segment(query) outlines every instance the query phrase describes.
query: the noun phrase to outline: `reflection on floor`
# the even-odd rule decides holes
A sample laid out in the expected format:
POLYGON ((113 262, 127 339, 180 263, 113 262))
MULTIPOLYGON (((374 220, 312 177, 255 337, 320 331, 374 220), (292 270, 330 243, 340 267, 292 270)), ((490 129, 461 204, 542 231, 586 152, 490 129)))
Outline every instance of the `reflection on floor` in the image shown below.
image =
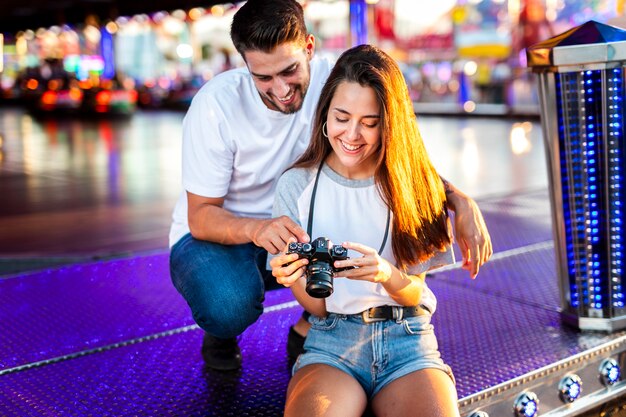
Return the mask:
MULTIPOLYGON (((19 108, 3 107, 0 112, 0 240, 0 273, 27 269, 29 258, 37 265, 64 263, 63 259, 116 257, 166 248, 172 209, 181 189, 181 125, 184 114, 179 112, 138 112, 130 119, 86 119, 58 118, 36 119, 19 108)), ((430 155, 439 172, 464 192, 476 198, 548 188, 540 125, 537 119, 454 118, 419 116, 419 126, 430 155)))

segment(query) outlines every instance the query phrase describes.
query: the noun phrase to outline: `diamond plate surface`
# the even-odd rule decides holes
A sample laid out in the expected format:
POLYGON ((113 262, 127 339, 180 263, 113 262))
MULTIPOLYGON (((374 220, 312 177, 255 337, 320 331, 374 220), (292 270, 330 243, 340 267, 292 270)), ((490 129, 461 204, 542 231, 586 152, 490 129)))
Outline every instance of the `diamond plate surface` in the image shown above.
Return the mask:
POLYGON ((479 206, 484 216, 492 241, 495 253, 553 239, 552 230, 552 221, 550 209, 549 196, 547 190, 539 190, 517 195, 513 195, 478 201, 479 206))
POLYGON ((466 270, 456 269, 440 272, 434 272, 428 282, 431 287, 433 282, 440 281, 456 285, 466 290, 487 293, 506 299, 513 300, 533 306, 538 306, 555 311, 560 309, 558 282, 555 260, 554 249, 549 247, 498 259, 493 259, 482 267, 476 279, 471 280, 466 270))
MULTIPOLYGON (((186 303, 173 287, 169 277, 168 254, 162 253, 148 256, 102 262, 82 264, 39 272, 0 280, 0 370, 99 347, 195 324, 186 303)), ((268 291, 265 305, 270 305, 294 299, 289 292, 268 291)))
MULTIPOLYGON (((15 416, 97 415, 102 416, 160 415, 257 416, 281 416, 289 376, 285 354, 286 337, 289 325, 299 317, 301 309, 288 302, 292 307, 271 309, 239 338, 243 356, 243 370, 237 374, 204 371, 199 351, 202 334, 201 330, 192 330, 101 351, 93 354, 4 375, 0 379, 0 405, 0 415, 15 416)), ((439 307, 433 319, 442 354, 455 373, 460 398, 490 387, 618 337, 623 334, 580 333, 562 326, 556 312, 441 282, 431 284, 439 300, 439 307)))
POLYGON ((204 369, 200 351, 202 331, 198 329, 187 331, 23 371, 0 376, 0 413, 3 417, 34 416, 221 416, 281 416, 289 374, 285 351, 288 328, 302 312, 298 306, 265 314, 239 338, 243 359, 243 370, 238 373, 222 373, 204 369))
MULTIPOLYGON (((169 277, 167 253, 51 269, 0 280, 0 416, 281 416, 289 376, 285 350, 288 330, 302 312, 288 289, 269 291, 266 296, 266 313, 240 337, 244 369, 234 374, 211 372, 204 369, 200 352, 202 333, 193 323, 187 305, 172 287, 169 277)), ((429 278, 429 284, 437 296, 439 305, 433 320, 443 358, 453 367, 460 399, 622 336, 626 331, 609 334, 577 331, 562 324, 558 312, 558 294, 553 249, 541 245, 528 252, 529 246, 552 241, 547 190, 480 202, 497 251, 492 261, 483 267, 477 280, 469 280, 466 270, 452 269, 437 272, 429 278)))
POLYGON ((493 386, 617 338, 624 335, 625 331, 612 334, 589 332, 583 333, 562 324, 558 312, 493 295, 471 290, 443 282, 432 282, 428 284, 438 298, 438 307, 433 319, 442 357, 452 368, 457 380, 457 390, 461 398, 493 386))

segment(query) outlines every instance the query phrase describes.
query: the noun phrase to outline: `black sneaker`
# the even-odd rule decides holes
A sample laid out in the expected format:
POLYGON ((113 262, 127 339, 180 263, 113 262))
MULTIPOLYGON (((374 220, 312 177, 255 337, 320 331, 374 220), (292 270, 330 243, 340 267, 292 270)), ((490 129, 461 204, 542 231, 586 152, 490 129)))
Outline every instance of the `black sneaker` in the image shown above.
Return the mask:
POLYGON ((242 357, 236 338, 221 339, 205 333, 201 350, 204 361, 207 367, 213 369, 223 371, 237 370, 241 367, 242 357))
POLYGON ((304 347, 305 337, 301 335, 294 330, 293 326, 291 326, 288 333, 287 350, 288 356, 289 366, 293 366, 299 355, 304 352, 304 347))

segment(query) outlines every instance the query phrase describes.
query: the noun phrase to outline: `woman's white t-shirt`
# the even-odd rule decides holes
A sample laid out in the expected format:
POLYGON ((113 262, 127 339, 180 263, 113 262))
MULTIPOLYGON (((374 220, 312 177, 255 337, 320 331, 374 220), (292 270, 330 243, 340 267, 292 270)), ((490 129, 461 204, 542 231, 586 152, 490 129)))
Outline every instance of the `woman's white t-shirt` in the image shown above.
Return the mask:
MULTIPOLYGON (((362 180, 346 179, 324 164, 319 178, 314 201, 314 213, 310 239, 325 237, 337 244, 347 241, 363 244, 379 251, 380 255, 393 264, 397 265, 391 246, 391 230, 384 246, 380 251, 386 231, 388 210, 378 192, 373 178, 362 180)), ((287 215, 306 230, 310 212, 311 200, 317 169, 307 169, 295 168, 285 172, 278 182, 272 217, 287 215)), ((369 308, 384 305, 399 305, 389 295, 381 284, 342 278, 336 278, 333 283, 334 291, 326 300, 326 311, 342 314, 352 314, 359 313, 369 308)), ((406 272, 410 274, 418 274, 454 262, 454 254, 449 246, 446 251, 437 253, 425 262, 409 267, 406 272)), ((436 307, 436 298, 426 284, 420 303, 434 314, 436 307)), ((363 254, 350 251, 348 257, 359 257, 363 254)))

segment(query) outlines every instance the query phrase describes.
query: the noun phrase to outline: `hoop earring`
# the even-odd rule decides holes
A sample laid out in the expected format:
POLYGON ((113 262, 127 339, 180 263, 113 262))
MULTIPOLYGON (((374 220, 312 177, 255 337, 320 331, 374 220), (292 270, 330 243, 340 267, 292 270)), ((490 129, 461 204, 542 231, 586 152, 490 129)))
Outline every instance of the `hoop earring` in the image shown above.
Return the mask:
POLYGON ((327 122, 324 122, 323 126, 322 127, 322 133, 324 137, 328 138, 327 129, 327 122))

